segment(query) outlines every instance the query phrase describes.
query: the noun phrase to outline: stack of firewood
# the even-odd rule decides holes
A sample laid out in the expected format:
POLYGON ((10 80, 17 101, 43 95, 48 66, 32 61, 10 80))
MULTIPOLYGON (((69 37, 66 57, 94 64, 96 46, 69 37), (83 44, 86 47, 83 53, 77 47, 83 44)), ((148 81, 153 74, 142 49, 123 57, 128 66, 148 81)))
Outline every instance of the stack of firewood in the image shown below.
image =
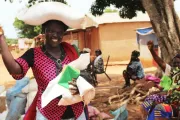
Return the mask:
POLYGON ((154 86, 153 85, 152 83, 152 87, 148 82, 147 86, 142 84, 134 84, 129 87, 124 89, 118 88, 108 88, 100 91, 96 91, 96 95, 94 100, 90 103, 93 105, 98 108, 99 108, 100 111, 107 112, 113 110, 115 110, 124 104, 133 104, 140 105, 149 94, 149 89, 154 86))

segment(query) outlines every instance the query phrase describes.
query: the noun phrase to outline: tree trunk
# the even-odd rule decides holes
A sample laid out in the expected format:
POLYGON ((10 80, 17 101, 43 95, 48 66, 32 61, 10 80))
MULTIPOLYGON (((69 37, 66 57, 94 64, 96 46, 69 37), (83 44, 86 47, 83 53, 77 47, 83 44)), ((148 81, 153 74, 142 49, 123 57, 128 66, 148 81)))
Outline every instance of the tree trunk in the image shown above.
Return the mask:
POLYGON ((169 63, 174 56, 178 53, 179 53, 180 47, 180 22, 178 17, 175 11, 174 6, 174 0, 141 0, 142 3, 144 8, 147 12, 150 18, 151 23, 157 37, 158 37, 158 41, 161 51, 161 55, 163 60, 167 63, 169 63))

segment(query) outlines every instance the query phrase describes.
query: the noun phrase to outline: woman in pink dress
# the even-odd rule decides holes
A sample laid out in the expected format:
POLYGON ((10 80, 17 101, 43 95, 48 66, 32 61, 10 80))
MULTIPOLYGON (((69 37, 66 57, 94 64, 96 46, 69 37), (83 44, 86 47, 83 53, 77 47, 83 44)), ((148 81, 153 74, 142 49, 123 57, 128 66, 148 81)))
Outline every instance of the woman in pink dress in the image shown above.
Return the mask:
POLYGON ((64 34, 68 27, 68 26, 61 22, 62 21, 53 20, 49 20, 42 25, 42 32, 45 36, 45 44, 42 46, 34 48, 32 48, 25 52, 20 58, 16 59, 15 60, 10 52, 9 52, 7 44, 6 45, 4 34, 0 34, 0 45, 2 57, 5 65, 8 71, 15 79, 19 79, 23 78, 26 74, 29 68, 31 68, 38 85, 38 91, 36 96, 32 104, 26 114, 24 119, 27 120, 35 120, 33 119, 40 120, 76 120, 74 119, 81 120, 86 120, 88 119, 86 106, 84 109, 84 105, 83 102, 81 102, 68 106, 58 106, 58 103, 61 98, 61 96, 51 101, 46 107, 42 108, 41 105, 41 96, 50 81, 54 79, 61 71, 64 64, 67 64, 72 61, 78 58, 78 54, 74 47, 67 43, 62 42, 62 39, 64 34))

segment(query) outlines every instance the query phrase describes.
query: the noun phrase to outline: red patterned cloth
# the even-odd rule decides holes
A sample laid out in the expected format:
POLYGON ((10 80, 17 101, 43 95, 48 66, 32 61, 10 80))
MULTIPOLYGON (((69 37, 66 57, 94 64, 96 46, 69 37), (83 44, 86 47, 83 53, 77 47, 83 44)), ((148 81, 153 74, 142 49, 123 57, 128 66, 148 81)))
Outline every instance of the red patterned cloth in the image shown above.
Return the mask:
MULTIPOLYGON (((34 63, 32 67, 33 73, 38 85, 38 91, 36 96, 32 104, 27 112, 25 117, 24 120, 33 120, 35 119, 36 111, 36 106, 37 106, 40 112, 49 120, 60 120, 66 110, 66 106, 58 106, 59 99, 57 98, 51 101, 46 107, 42 108, 41 107, 41 96, 43 92, 46 88, 47 87, 49 82, 54 79, 57 75, 56 63, 46 55, 44 53, 41 48, 34 48, 34 63)), ((66 43, 62 43, 63 47, 66 53, 66 56, 62 62, 62 65, 68 64, 70 62, 74 60, 78 57, 77 53, 74 48, 70 45, 66 43)), ((22 58, 18 58, 16 61, 21 65, 23 72, 22 74, 18 75, 12 75, 15 79, 19 79, 23 77, 27 72, 29 68, 27 61, 22 58)), ((73 105, 71 105, 71 107, 75 116, 75 118, 78 118, 82 113, 84 109, 82 101, 73 105)))

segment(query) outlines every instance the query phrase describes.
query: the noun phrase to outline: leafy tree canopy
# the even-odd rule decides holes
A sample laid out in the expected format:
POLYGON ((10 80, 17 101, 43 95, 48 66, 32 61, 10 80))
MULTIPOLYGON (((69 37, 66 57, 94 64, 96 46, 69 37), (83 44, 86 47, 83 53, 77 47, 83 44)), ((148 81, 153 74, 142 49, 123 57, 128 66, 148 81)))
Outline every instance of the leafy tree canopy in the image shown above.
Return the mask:
POLYGON ((8 45, 17 44, 18 42, 18 40, 16 39, 6 38, 6 42, 8 45))
POLYGON ((41 33, 41 26, 33 26, 25 24, 23 21, 19 20, 16 18, 15 19, 15 20, 13 24, 16 29, 18 32, 18 37, 25 38, 32 38, 36 36, 41 33))
POLYGON ((119 11, 116 9, 106 8, 104 11, 104 13, 115 13, 119 11))
POLYGON ((101 15, 103 14, 105 9, 111 5, 112 5, 119 9, 119 15, 123 18, 128 18, 130 19, 136 16, 137 16, 137 11, 143 11, 141 12, 145 13, 145 10, 142 5, 141 0, 96 0, 92 6, 91 9, 92 14, 95 15, 101 15))

